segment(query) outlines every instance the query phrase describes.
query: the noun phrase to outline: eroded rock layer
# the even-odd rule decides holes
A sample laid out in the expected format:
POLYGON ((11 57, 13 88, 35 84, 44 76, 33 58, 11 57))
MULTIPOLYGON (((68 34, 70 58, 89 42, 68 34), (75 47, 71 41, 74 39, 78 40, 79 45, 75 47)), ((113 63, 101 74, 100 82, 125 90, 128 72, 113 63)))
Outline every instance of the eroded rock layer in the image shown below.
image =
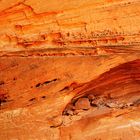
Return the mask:
POLYGON ((60 1, 50 0, 47 1, 43 0, 8 0, 6 1, 2 0, 0 3, 0 95, 0 140, 7 140, 25 139, 33 140, 111 140, 138 140, 140 136, 140 72, 140 20, 139 16, 140 0, 102 0, 98 1, 86 0, 64 0, 60 1))

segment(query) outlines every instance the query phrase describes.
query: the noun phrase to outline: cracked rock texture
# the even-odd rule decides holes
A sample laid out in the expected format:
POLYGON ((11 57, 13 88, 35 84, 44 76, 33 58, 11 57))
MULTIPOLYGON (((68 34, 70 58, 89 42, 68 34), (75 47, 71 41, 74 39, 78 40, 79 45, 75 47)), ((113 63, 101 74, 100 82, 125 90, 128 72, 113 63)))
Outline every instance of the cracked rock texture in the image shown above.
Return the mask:
POLYGON ((140 0, 134 0, 57 0, 1 0, 0 3, 0 140, 140 140, 140 13, 140 0))

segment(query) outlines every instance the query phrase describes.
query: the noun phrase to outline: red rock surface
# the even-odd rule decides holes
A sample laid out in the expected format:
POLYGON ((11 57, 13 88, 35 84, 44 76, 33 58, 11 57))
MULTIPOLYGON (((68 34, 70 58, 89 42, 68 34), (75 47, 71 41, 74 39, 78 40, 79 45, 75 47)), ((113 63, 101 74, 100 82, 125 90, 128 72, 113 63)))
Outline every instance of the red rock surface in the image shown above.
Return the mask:
POLYGON ((0 140, 92 140, 138 140, 140 136, 140 79, 140 0, 102 0, 98 1, 88 0, 63 0, 59 1, 51 0, 1 0, 0 3, 0 92, 0 140))

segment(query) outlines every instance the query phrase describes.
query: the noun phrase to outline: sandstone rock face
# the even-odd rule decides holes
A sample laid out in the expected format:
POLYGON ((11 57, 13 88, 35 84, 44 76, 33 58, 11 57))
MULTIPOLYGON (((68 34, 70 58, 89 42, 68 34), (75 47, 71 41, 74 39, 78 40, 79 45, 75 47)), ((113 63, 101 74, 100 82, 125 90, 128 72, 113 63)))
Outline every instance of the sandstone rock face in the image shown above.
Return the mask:
POLYGON ((0 140, 93 140, 138 140, 140 137, 140 14, 140 0, 101 0, 97 1, 91 0, 63 0, 59 1, 53 0, 1 0, 0 3, 0 92, 0 140))

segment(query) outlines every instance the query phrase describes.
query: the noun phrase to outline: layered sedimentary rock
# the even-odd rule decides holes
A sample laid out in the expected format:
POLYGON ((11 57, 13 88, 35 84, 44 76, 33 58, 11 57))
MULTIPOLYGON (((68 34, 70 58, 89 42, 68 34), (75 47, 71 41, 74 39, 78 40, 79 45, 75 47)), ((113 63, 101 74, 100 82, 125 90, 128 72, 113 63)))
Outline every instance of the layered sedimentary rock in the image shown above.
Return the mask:
POLYGON ((47 1, 43 0, 9 0, 5 1, 3 0, 0 3, 0 93, 0 139, 5 140, 25 139, 50 140, 114 140, 126 140, 139 139, 140 135, 140 115, 139 111, 140 97, 140 20, 139 14, 140 4, 140 0, 102 0, 98 1, 86 0, 64 0, 60 1, 50 0, 47 1))

